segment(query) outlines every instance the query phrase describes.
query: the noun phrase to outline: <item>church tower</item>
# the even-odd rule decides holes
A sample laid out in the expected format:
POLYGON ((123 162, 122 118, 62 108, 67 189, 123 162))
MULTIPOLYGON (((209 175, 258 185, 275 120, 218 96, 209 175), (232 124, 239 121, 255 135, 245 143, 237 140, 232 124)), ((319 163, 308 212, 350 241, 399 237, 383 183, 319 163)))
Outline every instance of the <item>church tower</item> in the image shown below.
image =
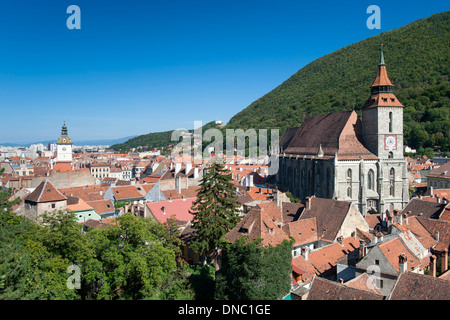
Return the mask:
POLYGON ((383 52, 383 48, 381 46, 381 55, 376 77, 371 87, 371 94, 362 109, 362 126, 364 139, 369 149, 378 157, 377 168, 374 172, 371 184, 376 182, 376 191, 379 195, 378 202, 378 212, 385 212, 385 210, 401 209, 407 204, 409 197, 407 166, 406 160, 403 155, 403 105, 393 93, 393 85, 388 77, 383 52))
POLYGON ((362 122, 364 139, 371 151, 381 159, 393 158, 394 159, 403 159, 403 109, 404 107, 393 93, 393 85, 388 77, 384 60, 383 50, 381 46, 381 56, 376 78, 371 87, 371 94, 362 109, 362 122))
POLYGON ((57 163, 62 162, 72 162, 72 144, 71 140, 68 136, 67 131, 67 127, 64 120, 64 123, 61 131, 61 135, 57 143, 57 154, 56 161, 57 163))

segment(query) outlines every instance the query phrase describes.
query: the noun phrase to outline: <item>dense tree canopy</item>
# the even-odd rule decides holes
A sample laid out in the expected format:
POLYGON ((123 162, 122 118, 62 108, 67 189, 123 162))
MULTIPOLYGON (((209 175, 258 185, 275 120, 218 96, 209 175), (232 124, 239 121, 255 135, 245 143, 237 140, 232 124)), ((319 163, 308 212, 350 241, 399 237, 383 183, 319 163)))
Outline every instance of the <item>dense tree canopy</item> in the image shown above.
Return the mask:
MULTIPOLYGON (((186 273, 187 267, 183 261, 178 259, 180 243, 172 226, 127 214, 119 217, 115 225, 83 232, 82 226, 77 223, 73 213, 59 211, 44 214, 41 225, 33 224, 23 217, 19 217, 7 210, 1 210, 0 218, 0 299, 65 299, 192 299, 194 294, 188 282, 186 273), (76 265, 80 270, 80 288, 70 288, 67 284, 71 275, 69 267, 76 265)), ((1 207, 11 206, 7 201, 2 201, 1 207)))

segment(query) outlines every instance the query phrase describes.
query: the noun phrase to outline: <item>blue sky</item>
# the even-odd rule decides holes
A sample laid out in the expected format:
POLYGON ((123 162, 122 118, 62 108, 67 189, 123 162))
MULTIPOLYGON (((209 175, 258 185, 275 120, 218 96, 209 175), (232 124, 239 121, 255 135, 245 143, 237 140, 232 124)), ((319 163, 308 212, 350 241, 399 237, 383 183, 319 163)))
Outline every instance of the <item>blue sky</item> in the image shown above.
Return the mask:
POLYGON ((183 0, 139 0, 49 0, 11 1, 1 0, 0 5, 0 104, 1 110, 0 141, 13 143, 54 139, 59 136, 62 123, 66 121, 72 140, 88 140, 109 139, 181 128, 192 128, 195 120, 206 122, 213 120, 227 121, 235 114, 280 84, 308 63, 340 48, 386 31, 398 28, 411 22, 449 9, 448 1, 425 1, 344 0, 340 1, 236 0, 183 0), (69 30, 65 24, 69 15, 65 10, 73 3, 81 8, 81 30, 69 30), (366 28, 367 7, 373 4, 381 8, 381 30, 366 28))

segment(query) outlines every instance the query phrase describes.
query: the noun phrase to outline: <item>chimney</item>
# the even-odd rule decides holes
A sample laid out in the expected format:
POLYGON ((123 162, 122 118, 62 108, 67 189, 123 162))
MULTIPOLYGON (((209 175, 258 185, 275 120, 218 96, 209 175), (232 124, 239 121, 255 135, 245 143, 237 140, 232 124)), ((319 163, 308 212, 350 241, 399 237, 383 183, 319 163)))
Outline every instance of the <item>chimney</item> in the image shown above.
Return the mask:
POLYGON ((435 238, 435 240, 439 242, 440 240, 440 236, 439 231, 436 231, 435 238))
POLYGON ((197 179, 199 175, 198 172, 198 167, 195 167, 194 170, 194 179, 197 179))
POLYGON ((376 236, 377 236, 378 240, 378 242, 382 242, 383 240, 383 236, 384 236, 382 232, 378 232, 376 236))
POLYGON ((180 179, 181 179, 180 177, 176 177, 175 180, 175 188, 178 193, 181 194, 181 183, 180 179))
POLYGON ((249 186, 252 187, 254 186, 253 178, 254 178, 252 174, 251 174, 248 176, 249 180, 249 186))
POLYGON ((441 255, 441 274, 448 270, 448 250, 446 247, 443 251, 445 252, 441 255))
POLYGON ((175 175, 178 174, 178 173, 181 169, 181 162, 176 162, 175 165, 175 175))
POLYGON ((186 162, 185 165, 185 171, 186 175, 191 171, 192 167, 192 163, 190 162, 186 162))
POLYGON ((306 197, 305 202, 306 200, 306 207, 307 209, 311 209, 311 197, 306 197))
POLYGON ((377 244, 378 240, 378 237, 374 234, 371 239, 371 243, 373 244, 377 244))
POLYGON ((401 273, 405 273, 407 270, 407 259, 405 254, 401 254, 400 256, 399 254, 399 272, 401 273))
POLYGON ((403 222, 406 224, 404 225, 408 224, 408 213, 404 213, 403 216, 403 222))
POLYGON ((340 236, 337 238, 337 241, 342 247, 343 243, 343 238, 344 237, 340 236))
POLYGON ((431 255, 430 258, 430 274, 432 277, 436 277, 436 257, 435 255, 431 255))
POLYGON ((440 201, 440 197, 436 194, 435 196, 437 203, 438 203, 442 202, 440 201))
POLYGON ((306 261, 308 261, 308 248, 306 247, 302 247, 301 250, 301 254, 306 261))
POLYGON ((397 210, 394 210, 394 214, 396 218, 396 222, 400 225, 402 225, 402 214, 398 211, 400 210, 395 209, 397 210))
POLYGON ((382 220, 381 218, 382 222, 381 220, 383 226, 386 226, 387 222, 386 219, 387 221, 387 216, 386 212, 383 212, 382 215, 382 220))
POLYGON ((359 260, 360 260, 365 257, 366 251, 365 244, 364 240, 360 240, 359 243, 360 244, 359 249, 359 260))

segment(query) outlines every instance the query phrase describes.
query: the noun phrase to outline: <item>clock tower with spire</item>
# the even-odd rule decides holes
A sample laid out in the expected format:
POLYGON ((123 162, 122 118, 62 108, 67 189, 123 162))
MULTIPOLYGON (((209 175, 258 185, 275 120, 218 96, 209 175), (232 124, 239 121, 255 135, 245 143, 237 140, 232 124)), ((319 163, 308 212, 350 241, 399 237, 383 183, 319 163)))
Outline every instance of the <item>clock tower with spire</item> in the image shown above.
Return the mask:
POLYGON ((71 140, 68 136, 67 131, 67 127, 64 120, 64 123, 61 130, 61 135, 57 143, 57 153, 56 162, 58 163, 63 162, 67 162, 71 163, 72 161, 72 144, 71 140))
POLYGON ((372 152, 380 158, 385 159, 390 158, 399 159, 403 159, 403 109, 404 107, 393 93, 393 85, 389 79, 387 74, 382 47, 381 48, 381 56, 376 78, 371 87, 371 94, 362 109, 362 114, 363 132, 365 140, 372 152))
POLYGON ((383 212, 387 209, 390 210, 403 208, 407 203, 409 199, 407 164, 403 154, 403 111, 404 107, 393 93, 393 85, 388 77, 383 52, 383 48, 381 45, 381 55, 376 77, 371 87, 371 91, 370 96, 367 100, 362 109, 362 121, 363 137, 370 151, 378 157, 376 174, 374 172, 374 178, 377 182, 377 186, 376 190, 379 196, 379 212, 383 212))

